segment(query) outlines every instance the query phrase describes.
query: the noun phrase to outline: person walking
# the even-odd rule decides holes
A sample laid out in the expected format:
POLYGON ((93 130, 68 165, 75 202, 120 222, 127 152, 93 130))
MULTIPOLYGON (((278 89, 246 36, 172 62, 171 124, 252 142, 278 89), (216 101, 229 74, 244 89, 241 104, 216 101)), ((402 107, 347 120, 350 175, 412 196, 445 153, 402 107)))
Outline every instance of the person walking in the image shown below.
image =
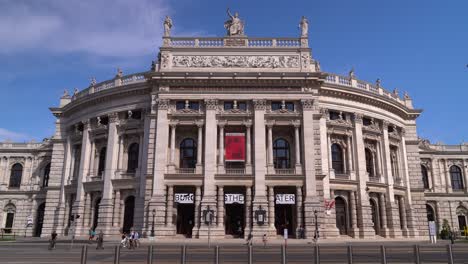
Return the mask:
POLYGON ((246 245, 252 245, 252 237, 253 239, 252 233, 248 233, 250 234, 248 235, 246 245))
POLYGON ((266 248, 267 240, 267 235, 265 234, 263 234, 263 238, 262 239, 264 247, 265 248, 266 248))
POLYGON ((55 230, 51 233, 51 237, 49 241, 49 245, 48 249, 51 250, 56 248, 56 244, 57 234, 55 230))
POLYGON ((97 238, 97 245, 96 249, 98 250, 99 249, 104 249, 103 244, 104 240, 102 239, 104 239, 104 235, 102 231, 103 230, 100 230, 98 235, 97 238))

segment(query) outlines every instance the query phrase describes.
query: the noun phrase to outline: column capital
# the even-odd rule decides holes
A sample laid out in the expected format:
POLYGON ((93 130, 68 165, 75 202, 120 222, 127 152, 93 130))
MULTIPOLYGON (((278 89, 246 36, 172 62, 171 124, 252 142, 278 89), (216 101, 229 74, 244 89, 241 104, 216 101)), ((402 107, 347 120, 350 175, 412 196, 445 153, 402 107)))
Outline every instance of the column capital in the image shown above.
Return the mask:
POLYGON ((258 100, 253 100, 254 110, 266 110, 266 100, 262 99, 256 99, 258 100))
POLYGON ((81 122, 83 126, 83 130, 87 129, 88 131, 91 127, 91 120, 89 119, 84 119, 86 120, 82 120, 81 122))
POLYGON ((252 121, 250 120, 247 120, 243 121, 243 124, 248 128, 250 128, 252 125, 252 121))
POLYGON ((206 110, 216 110, 218 105, 218 100, 216 99, 205 99, 205 104, 206 110))
POLYGON ((292 120, 291 123, 294 127, 295 128, 299 128, 301 125, 301 121, 299 120, 292 120))
POLYGON ((320 108, 319 112, 320 112, 322 118, 324 118, 328 120, 329 118, 329 110, 326 108, 320 108))
POLYGON ((220 128, 224 128, 227 124, 227 121, 225 120, 218 120, 218 125, 220 128))
POLYGON ((117 112, 114 112, 109 114, 108 113, 109 123, 115 123, 119 121, 118 113, 117 112))
POLYGON ((274 126, 275 122, 274 120, 267 120, 266 123, 265 123, 268 128, 272 128, 274 126))
POLYGON ((363 114, 359 113, 353 113, 355 123, 358 123, 362 124, 363 120, 363 114))
POLYGON ((159 110, 165 110, 169 109, 170 101, 169 99, 164 99, 158 98, 156 99, 155 100, 156 108, 159 110))
POLYGON ((200 128, 204 126, 204 121, 202 120, 196 120, 195 123, 198 128, 200 128))
POLYGON ((302 105, 302 109, 307 111, 308 110, 314 110, 314 100, 312 99, 302 99, 301 102, 302 105))
POLYGON ((390 124, 391 123, 386 120, 383 120, 382 122, 382 126, 384 130, 387 130, 390 124))

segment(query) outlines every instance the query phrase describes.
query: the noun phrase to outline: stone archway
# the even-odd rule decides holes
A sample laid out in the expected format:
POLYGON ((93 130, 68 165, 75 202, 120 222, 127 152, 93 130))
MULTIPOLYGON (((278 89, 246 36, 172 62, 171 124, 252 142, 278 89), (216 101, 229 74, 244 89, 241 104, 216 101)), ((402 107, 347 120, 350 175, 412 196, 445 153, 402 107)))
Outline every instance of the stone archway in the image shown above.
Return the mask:
POLYGON ((35 237, 40 237, 42 233, 42 229, 43 225, 45 210, 45 203, 43 203, 38 206, 38 207, 36 215, 35 229, 34 234, 35 237))

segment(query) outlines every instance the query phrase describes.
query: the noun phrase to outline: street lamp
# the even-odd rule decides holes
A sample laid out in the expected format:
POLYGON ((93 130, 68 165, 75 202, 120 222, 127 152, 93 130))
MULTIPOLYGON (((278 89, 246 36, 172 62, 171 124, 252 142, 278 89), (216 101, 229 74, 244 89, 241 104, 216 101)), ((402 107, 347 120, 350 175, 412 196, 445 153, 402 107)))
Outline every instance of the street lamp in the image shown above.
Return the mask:
POLYGON ((318 211, 316 210, 314 210, 315 227, 315 229, 314 240, 317 241, 319 239, 320 235, 319 236, 318 221, 318 211))
POLYGON ((257 222, 257 224, 261 226, 262 225, 265 223, 266 214, 266 210, 263 209, 261 205, 258 207, 260 208, 255 211, 255 218, 257 222))
POLYGON ((152 225, 151 232, 150 236, 153 237, 155 236, 154 226, 155 224, 155 217, 156 211, 154 208, 152 211, 152 225))
POLYGON ((210 239, 211 225, 213 221, 214 217, 214 211, 210 209, 210 208, 209 204, 205 210, 203 210, 203 218, 206 225, 208 225, 208 247, 210 247, 210 239))

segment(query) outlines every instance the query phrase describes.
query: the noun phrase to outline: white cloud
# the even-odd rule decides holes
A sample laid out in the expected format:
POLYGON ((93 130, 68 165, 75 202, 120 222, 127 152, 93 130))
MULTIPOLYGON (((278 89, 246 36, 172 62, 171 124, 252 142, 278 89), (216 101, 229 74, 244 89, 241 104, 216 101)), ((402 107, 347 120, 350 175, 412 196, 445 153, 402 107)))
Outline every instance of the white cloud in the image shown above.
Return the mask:
POLYGON ((14 132, 3 128, 0 128, 0 142, 3 141, 11 140, 16 142, 27 141, 31 140, 31 137, 25 134, 21 133, 14 132))
POLYGON ((0 4, 0 35, 2 39, 0 43, 0 53, 10 54, 30 50, 41 52, 82 52, 92 55, 101 56, 132 57, 155 53, 157 45, 161 42, 162 30, 162 22, 165 15, 170 13, 166 0, 91 0, 69 1, 58 0, 38 1, 16 0, 2 0, 0 4))

